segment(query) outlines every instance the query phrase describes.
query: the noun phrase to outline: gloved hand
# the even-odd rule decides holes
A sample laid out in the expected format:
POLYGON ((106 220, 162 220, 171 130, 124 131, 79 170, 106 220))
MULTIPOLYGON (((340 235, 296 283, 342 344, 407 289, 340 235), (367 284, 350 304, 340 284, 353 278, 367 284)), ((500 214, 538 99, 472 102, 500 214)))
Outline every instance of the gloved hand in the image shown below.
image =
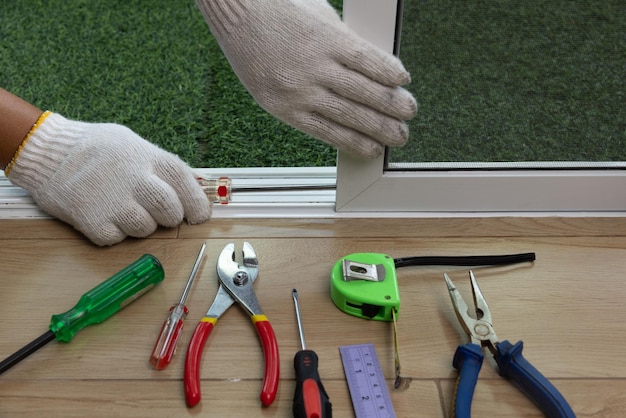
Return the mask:
POLYGON ((238 77, 261 107, 286 123, 338 148, 366 158, 379 156, 386 145, 401 146, 408 140, 408 129, 404 121, 413 117, 417 110, 417 104, 412 95, 400 86, 410 82, 410 76, 398 59, 367 42, 346 26, 326 0, 196 0, 205 19, 238 77))
POLYGON ((72 225, 97 245, 111 245, 121 241, 127 236, 144 237, 154 232, 158 225, 172 227, 180 224, 185 217, 190 224, 201 223, 210 218, 210 202, 197 182, 191 170, 180 158, 163 150, 143 139, 128 128, 117 124, 95 124, 69 120, 53 112, 36 128, 22 149, 7 176, 15 184, 28 190, 40 208, 50 214, 72 225))

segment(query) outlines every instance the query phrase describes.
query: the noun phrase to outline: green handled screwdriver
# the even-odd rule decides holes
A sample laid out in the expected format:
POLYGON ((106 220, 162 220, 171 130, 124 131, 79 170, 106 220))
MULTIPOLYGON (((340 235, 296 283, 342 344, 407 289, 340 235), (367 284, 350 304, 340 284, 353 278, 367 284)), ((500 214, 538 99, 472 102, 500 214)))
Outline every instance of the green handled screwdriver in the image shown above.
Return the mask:
POLYGON ((7 358, 0 363, 0 375, 4 372, 49 342, 55 339, 64 342, 69 342, 79 330, 87 326, 102 322, 142 295, 164 279, 164 271, 158 259, 150 254, 145 254, 130 265, 86 293, 82 295, 77 304, 71 309, 65 313, 53 315, 48 331, 7 358))

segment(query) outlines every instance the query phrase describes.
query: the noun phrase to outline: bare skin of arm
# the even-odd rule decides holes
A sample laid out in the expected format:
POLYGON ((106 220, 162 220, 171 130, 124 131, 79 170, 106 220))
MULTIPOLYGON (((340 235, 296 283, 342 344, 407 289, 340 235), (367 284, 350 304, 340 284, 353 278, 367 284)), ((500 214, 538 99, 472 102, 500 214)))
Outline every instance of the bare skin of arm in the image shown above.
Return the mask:
POLYGON ((42 113, 42 111, 35 106, 5 90, 0 87, 0 169, 4 169, 8 164, 26 135, 42 113))

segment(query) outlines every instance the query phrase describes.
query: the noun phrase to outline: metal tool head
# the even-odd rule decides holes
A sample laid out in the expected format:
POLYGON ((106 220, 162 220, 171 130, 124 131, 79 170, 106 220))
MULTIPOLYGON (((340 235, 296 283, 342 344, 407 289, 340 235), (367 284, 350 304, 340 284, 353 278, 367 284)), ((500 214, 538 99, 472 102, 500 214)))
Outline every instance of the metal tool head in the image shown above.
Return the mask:
POLYGON ((240 265, 236 260, 235 246, 234 243, 227 244, 219 255, 217 265, 217 272, 219 277, 232 277, 239 272, 245 272, 253 282, 258 274, 258 259, 255 251, 249 242, 244 242, 242 251, 243 257, 243 265, 240 265))
POLYGON ((244 242, 242 251, 243 255, 243 264, 239 264, 236 260, 235 245, 232 243, 226 245, 218 258, 217 267, 217 272, 221 286, 232 298, 243 306, 248 311, 250 315, 256 315, 262 313, 254 291, 253 284, 258 275, 258 259, 254 250, 250 243, 244 242))
MULTIPOLYGON (((232 305, 235 301, 229 292, 225 288, 220 279, 217 293, 211 306, 205 316, 209 317, 218 318, 232 305)), ((240 266, 234 260, 235 255, 234 248, 234 244, 230 243, 222 251, 218 259, 217 267, 218 277, 222 274, 228 275, 229 270, 233 275, 235 271, 240 271, 240 266)), ((258 265, 255 252, 250 244, 246 242, 244 245, 244 265, 254 266, 258 265)), ((258 275, 258 267, 253 275, 249 270, 248 275, 250 281, 254 282, 258 275)))
POLYGON ((469 314, 470 310, 467 304, 448 275, 444 272, 444 276, 455 312, 460 323, 464 330, 470 338, 472 343, 478 345, 488 347, 490 351, 494 352, 498 340, 492 325, 492 317, 489 308, 472 271, 469 272, 474 302, 474 311, 476 319, 469 314))

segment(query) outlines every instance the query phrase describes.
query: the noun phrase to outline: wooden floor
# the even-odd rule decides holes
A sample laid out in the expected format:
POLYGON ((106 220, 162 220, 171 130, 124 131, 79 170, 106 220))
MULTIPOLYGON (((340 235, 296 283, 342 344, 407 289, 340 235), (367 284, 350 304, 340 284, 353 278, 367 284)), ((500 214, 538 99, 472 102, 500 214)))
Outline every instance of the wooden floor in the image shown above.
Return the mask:
MULTIPOLYGON (((332 401, 335 417, 354 417, 338 346, 373 342, 389 386, 394 380, 393 333, 391 323, 365 320, 346 315, 334 306, 329 295, 330 269, 338 258, 356 252, 380 252, 395 257, 422 255, 473 255, 536 252, 534 264, 473 269, 494 315, 494 328, 501 339, 524 340, 525 356, 563 393, 579 417, 626 417, 626 307, 626 219, 544 218, 494 218, 490 219, 329 219, 295 220, 215 219, 203 225, 162 230, 145 240, 129 240, 109 248, 96 248, 65 224, 52 220, 0 220, 0 357, 7 356, 47 330, 51 314, 64 312, 74 305, 79 296, 147 252, 160 259, 167 274, 164 282, 105 322, 83 330, 69 343, 52 342, 0 376, 0 417, 173 417, 196 416, 233 417, 290 417, 294 385, 293 357, 299 344, 291 291, 297 287, 308 346, 319 354, 321 375, 332 401), (258 252, 261 271, 255 285, 257 295, 277 334, 281 358, 281 380, 276 401, 269 407, 262 407, 258 399, 263 368, 262 352, 254 329, 243 310, 233 306, 221 319, 205 347, 202 365, 202 403, 192 410, 185 406, 182 381, 184 354, 195 324, 208 308, 217 289, 216 258, 224 245, 232 241, 239 247, 248 240, 258 252), (199 249, 206 240, 208 255, 188 301, 189 313, 175 359, 165 371, 151 369, 148 358, 169 306, 178 300, 199 249)), ((409 390, 390 393, 397 417, 444 417, 448 414, 456 372, 450 363, 457 344, 468 342, 454 315, 442 275, 446 270, 470 301, 466 267, 411 267, 397 270, 402 303, 398 325, 402 374, 414 378, 409 390)), ((475 417, 539 417, 543 415, 516 388, 497 374, 492 361, 484 362, 471 410, 475 417)))

